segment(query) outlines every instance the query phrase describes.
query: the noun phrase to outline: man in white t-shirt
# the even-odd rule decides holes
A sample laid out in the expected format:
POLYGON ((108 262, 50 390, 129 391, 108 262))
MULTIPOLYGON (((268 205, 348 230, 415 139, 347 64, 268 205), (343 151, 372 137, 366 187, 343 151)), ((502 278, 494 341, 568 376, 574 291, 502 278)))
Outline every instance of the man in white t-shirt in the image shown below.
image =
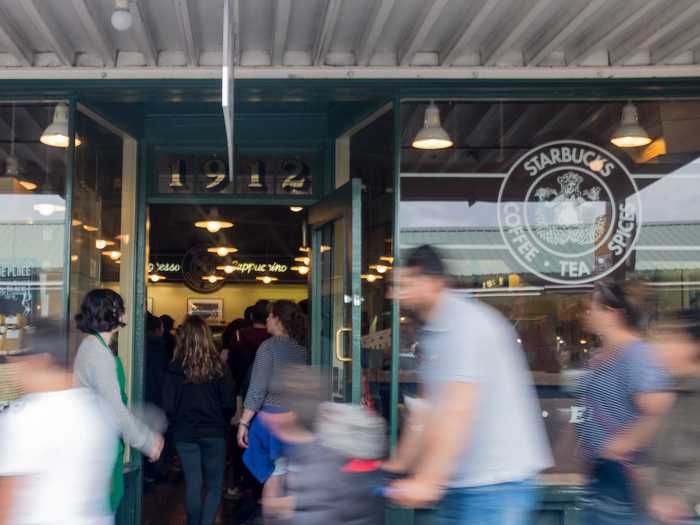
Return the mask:
POLYGON ((419 372, 426 401, 403 436, 395 458, 386 465, 386 469, 407 472, 409 477, 392 485, 387 494, 395 503, 408 507, 426 507, 437 504, 437 519, 440 524, 481 525, 507 523, 511 525, 525 524, 537 501, 535 476, 552 464, 550 452, 530 375, 516 334, 510 323, 494 309, 478 301, 459 296, 448 289, 449 280, 439 254, 431 246, 421 246, 411 252, 395 276, 398 280, 397 294, 403 308, 411 311, 422 324, 418 342, 423 359, 419 372))
POLYGON ((56 332, 43 326, 31 340, 31 350, 12 359, 17 361, 22 391, 26 394, 0 415, 0 525, 50 525, 58 524, 83 525, 108 525, 114 522, 109 510, 108 498, 117 440, 116 427, 106 419, 96 396, 89 389, 73 387, 72 374, 59 364, 66 358, 57 354, 62 346, 56 332))

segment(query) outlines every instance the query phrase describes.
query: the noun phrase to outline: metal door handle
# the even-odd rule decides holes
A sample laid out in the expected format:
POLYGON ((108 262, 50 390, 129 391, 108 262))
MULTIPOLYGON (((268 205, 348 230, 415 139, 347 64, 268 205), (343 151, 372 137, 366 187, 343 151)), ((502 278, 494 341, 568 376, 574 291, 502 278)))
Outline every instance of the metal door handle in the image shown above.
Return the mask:
POLYGON ((341 352, 341 348, 340 344, 341 340, 341 334, 345 332, 352 332, 352 328, 344 327, 340 327, 336 332, 335 343, 335 347, 336 357, 338 361, 343 362, 351 362, 353 357, 344 357, 341 352))

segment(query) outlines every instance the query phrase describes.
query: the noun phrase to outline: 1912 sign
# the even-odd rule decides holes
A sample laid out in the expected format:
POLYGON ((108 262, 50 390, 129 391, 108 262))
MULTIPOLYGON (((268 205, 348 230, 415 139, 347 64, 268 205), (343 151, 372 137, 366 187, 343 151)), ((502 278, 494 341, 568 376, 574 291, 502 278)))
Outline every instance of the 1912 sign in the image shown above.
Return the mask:
POLYGON ((283 195, 310 195, 313 191, 313 176, 315 157, 313 153, 290 155, 274 155, 270 154, 258 155, 239 155, 234 183, 232 185, 227 176, 227 162, 223 153, 216 155, 187 155, 165 154, 160 156, 158 164, 158 192, 172 194, 234 194, 283 195))

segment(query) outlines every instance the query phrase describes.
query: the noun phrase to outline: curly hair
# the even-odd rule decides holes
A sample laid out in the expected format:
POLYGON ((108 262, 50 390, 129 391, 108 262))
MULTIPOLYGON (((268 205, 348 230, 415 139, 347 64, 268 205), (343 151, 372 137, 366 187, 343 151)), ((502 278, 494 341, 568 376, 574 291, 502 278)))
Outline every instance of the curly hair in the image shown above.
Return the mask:
POLYGON ((271 304, 270 310, 271 314, 279 319, 288 336, 298 344, 304 347, 308 346, 308 319, 299 306, 295 302, 287 300, 278 300, 271 304))
POLYGON ((94 289, 87 293, 81 304, 79 312, 75 317, 76 326, 81 332, 92 335, 100 333, 110 332, 126 325, 122 322, 122 318, 125 312, 125 306, 122 297, 117 293, 109 289, 94 289))
POLYGON ((187 383, 200 384, 209 382, 223 377, 225 373, 224 364, 213 341, 211 330, 203 319, 199 316, 189 315, 177 331, 177 341, 173 361, 179 361, 183 369, 187 383))

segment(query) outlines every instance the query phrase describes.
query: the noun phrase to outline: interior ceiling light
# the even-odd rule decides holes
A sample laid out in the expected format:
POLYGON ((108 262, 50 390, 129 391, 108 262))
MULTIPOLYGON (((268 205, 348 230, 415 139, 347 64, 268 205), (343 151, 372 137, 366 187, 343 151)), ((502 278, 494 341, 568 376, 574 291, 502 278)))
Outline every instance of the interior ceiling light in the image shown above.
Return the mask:
POLYGON ((230 274, 234 272, 234 266, 230 265, 226 265, 222 266, 217 266, 216 269, 222 271, 223 271, 227 274, 230 274))
MULTIPOLYGON (((40 138, 40 142, 46 145, 54 147, 66 148, 69 146, 68 117, 68 106, 64 103, 58 103, 55 109, 52 123, 46 128, 40 138)), ((75 141, 75 147, 80 146, 81 142, 76 134, 75 141)))
POLYGON ((214 253, 221 257, 225 257, 230 254, 238 252, 238 248, 230 247, 220 246, 218 247, 213 247, 206 249, 210 253, 214 253))
POLYGON ((121 251, 116 250, 112 250, 103 252, 102 251, 103 255, 107 256, 114 261, 116 261, 120 259, 122 255, 121 251))
POLYGON ((91 233, 96 232, 100 229, 98 228, 87 224, 83 224, 83 226, 82 226, 84 230, 91 233))
POLYGON ((302 212, 304 208, 301 206, 290 206, 289 208, 291 212, 297 213, 302 212))
POLYGON ((160 282, 161 281, 166 280, 166 277, 162 275, 156 274, 150 274, 149 276, 149 280, 154 283, 160 282))
POLYGON ((300 252, 305 253, 309 253, 311 252, 311 248, 308 246, 300 246, 299 249, 300 252))
POLYGON ((612 144, 621 148, 629 148, 645 146, 651 143, 652 141, 645 129, 639 123, 639 118, 636 106, 629 101, 623 108, 620 124, 610 139, 612 144))
POLYGON ((115 9, 111 17, 111 23, 114 28, 119 31, 125 31, 131 28, 133 21, 133 17, 129 9, 129 0, 115 0, 115 9))
POLYGON ((73 262, 77 262, 79 260, 79 256, 77 255, 71 255, 70 259, 72 263, 73 262))
POLYGON ((212 210, 209 218, 195 223, 195 227, 205 229, 211 233, 216 233, 224 229, 232 228, 234 225, 233 223, 225 220, 222 220, 219 216, 218 210, 216 208, 212 210))
POLYGON ((55 213, 64 212, 66 208, 62 205, 57 205, 49 203, 41 203, 40 204, 36 204, 32 207, 36 211, 41 215, 47 217, 52 215, 55 213))
POLYGON ((306 275, 308 274, 310 270, 309 266, 293 266, 292 265, 291 270, 296 271, 301 275, 306 275))
POLYGON ((375 265, 371 265, 368 267, 372 270, 376 270, 375 271, 380 274, 383 274, 392 269, 393 268, 389 265, 382 264, 379 264, 375 265))
POLYGON ((112 241, 104 239, 98 239, 95 241, 95 245, 98 250, 102 250, 108 246, 112 246, 116 244, 112 241))
POLYGON ((256 277, 256 281, 257 279, 265 284, 272 284, 270 283, 280 280, 276 277, 274 277, 266 275, 264 276, 260 276, 256 277))
POLYGON ((310 264, 310 258, 308 257, 295 257, 294 260, 296 262, 300 262, 307 266, 310 264))
POLYGON ((389 265, 393 264, 394 260, 394 257, 388 256, 382 256, 378 258, 380 261, 384 261, 389 263, 389 265))
POLYGON ((367 274, 361 276, 362 279, 367 281, 371 283, 384 278, 380 275, 371 274, 367 274))
POLYGON ((440 118, 439 108, 431 101, 426 110, 425 113, 423 126, 416 135, 413 141, 412 146, 417 149, 435 150, 448 148, 453 146, 453 142, 446 131, 441 125, 440 118))
POLYGON ((71 224, 73 225, 71 226, 77 227, 81 226, 83 224, 81 220, 77 219, 72 219, 71 224))
POLYGON ((214 284, 224 279, 224 277, 217 275, 213 274, 205 276, 202 276, 202 280, 206 281, 212 284, 214 284))

